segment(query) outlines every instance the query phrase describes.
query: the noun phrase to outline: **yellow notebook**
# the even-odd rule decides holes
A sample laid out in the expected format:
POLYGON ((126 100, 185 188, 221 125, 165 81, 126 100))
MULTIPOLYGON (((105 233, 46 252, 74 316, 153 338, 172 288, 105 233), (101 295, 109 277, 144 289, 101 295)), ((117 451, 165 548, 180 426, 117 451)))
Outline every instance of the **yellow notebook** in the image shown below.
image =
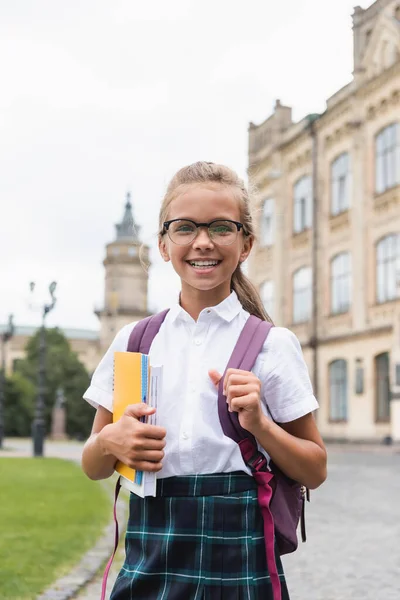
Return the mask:
MULTIPOLYGON (((140 353, 128 352, 114 352, 114 386, 113 409, 113 422, 120 419, 128 405, 144 402, 157 408, 160 399, 162 380, 162 367, 150 367, 148 356, 140 353)), ((118 461, 116 469, 121 476, 121 484, 136 494, 143 497, 149 495, 155 496, 156 490, 156 478, 155 473, 137 471, 118 461)), ((148 423, 155 424, 155 415, 151 415, 148 419, 148 423)))

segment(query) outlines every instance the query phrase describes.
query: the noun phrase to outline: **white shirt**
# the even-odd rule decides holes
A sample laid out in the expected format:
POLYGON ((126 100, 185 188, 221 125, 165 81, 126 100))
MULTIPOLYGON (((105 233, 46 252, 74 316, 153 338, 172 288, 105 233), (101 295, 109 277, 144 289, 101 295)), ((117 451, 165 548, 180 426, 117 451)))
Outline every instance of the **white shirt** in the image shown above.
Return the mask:
MULTIPOLYGON (((222 375, 240 334, 249 316, 233 291, 230 296, 218 305, 202 310, 196 322, 178 303, 172 307, 153 342, 149 351, 151 365, 164 365, 162 398, 157 411, 157 424, 164 427, 167 431, 165 453, 162 470, 157 474, 160 478, 180 475, 230 472, 240 470, 249 472, 243 461, 238 444, 224 435, 219 421, 217 405, 217 390, 208 375, 208 369, 217 369, 222 375)), ((264 413, 268 415, 268 408, 275 421, 283 423, 297 419, 318 408, 300 346, 296 336, 286 328, 273 326, 252 371, 262 382, 261 400, 264 413)), ((129 337, 135 323, 123 327, 116 336, 93 375, 90 386, 83 397, 95 407, 100 405, 113 412, 113 356, 115 351, 126 351, 129 337)))

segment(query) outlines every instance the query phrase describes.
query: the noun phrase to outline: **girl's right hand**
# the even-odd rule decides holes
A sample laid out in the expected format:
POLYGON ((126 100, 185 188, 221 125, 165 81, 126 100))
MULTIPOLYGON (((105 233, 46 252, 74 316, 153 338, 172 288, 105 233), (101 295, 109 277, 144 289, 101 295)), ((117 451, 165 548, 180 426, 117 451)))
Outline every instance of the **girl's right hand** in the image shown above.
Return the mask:
POLYGON ((105 455, 112 455, 128 466, 136 470, 151 472, 157 472, 161 470, 164 453, 166 430, 161 427, 141 422, 139 418, 151 415, 155 412, 155 408, 151 408, 143 404, 134 404, 127 407, 122 417, 116 422, 105 426, 98 434, 99 442, 105 455))

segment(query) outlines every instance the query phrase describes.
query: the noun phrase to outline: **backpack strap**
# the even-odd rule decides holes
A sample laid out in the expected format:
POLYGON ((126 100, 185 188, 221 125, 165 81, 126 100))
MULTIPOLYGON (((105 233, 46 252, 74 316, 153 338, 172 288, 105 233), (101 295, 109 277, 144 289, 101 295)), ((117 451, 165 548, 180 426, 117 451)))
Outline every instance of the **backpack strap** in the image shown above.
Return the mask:
POLYGON ((148 354, 152 343, 167 315, 170 309, 168 309, 154 315, 152 315, 138 322, 133 329, 130 335, 127 348, 127 351, 132 352, 140 352, 144 354, 148 354))
POLYGON ((244 369, 242 370, 250 371, 254 365, 256 360, 273 325, 252 315, 248 319, 241 333, 219 384, 218 395, 218 409, 220 422, 225 435, 238 443, 244 439, 250 439, 254 446, 256 441, 253 435, 241 427, 238 418, 238 413, 234 412, 230 413, 227 409, 226 399, 223 393, 223 384, 226 373, 229 368, 244 369))
POLYGON ((270 506, 273 490, 270 484, 274 477, 268 466, 265 456, 259 451, 255 437, 241 426, 236 412, 229 412, 223 390, 223 382, 226 372, 230 367, 250 371, 254 365, 272 327, 272 324, 262 320, 252 314, 248 319, 239 337, 219 385, 218 394, 218 409, 221 426, 225 435, 238 443, 245 464, 249 466, 257 483, 259 506, 263 517, 267 567, 270 575, 274 600, 281 600, 281 586, 275 558, 275 532, 274 521, 270 506))

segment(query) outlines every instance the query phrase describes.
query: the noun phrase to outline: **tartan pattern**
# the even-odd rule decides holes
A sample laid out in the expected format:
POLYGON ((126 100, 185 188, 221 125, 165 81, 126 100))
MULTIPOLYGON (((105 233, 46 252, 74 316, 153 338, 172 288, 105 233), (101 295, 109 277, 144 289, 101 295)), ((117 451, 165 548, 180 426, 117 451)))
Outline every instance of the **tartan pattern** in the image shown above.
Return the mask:
MULTIPOLYGON (((149 497, 142 499, 132 494, 130 500, 130 514, 126 536, 126 558, 111 595, 112 600, 273 600, 272 589, 266 563, 263 522, 257 499, 257 485, 253 478, 241 472, 231 474, 197 475, 164 479, 157 481, 157 498, 149 497)), ((276 554, 276 559, 282 587, 282 600, 289 599, 280 557, 276 554)))

